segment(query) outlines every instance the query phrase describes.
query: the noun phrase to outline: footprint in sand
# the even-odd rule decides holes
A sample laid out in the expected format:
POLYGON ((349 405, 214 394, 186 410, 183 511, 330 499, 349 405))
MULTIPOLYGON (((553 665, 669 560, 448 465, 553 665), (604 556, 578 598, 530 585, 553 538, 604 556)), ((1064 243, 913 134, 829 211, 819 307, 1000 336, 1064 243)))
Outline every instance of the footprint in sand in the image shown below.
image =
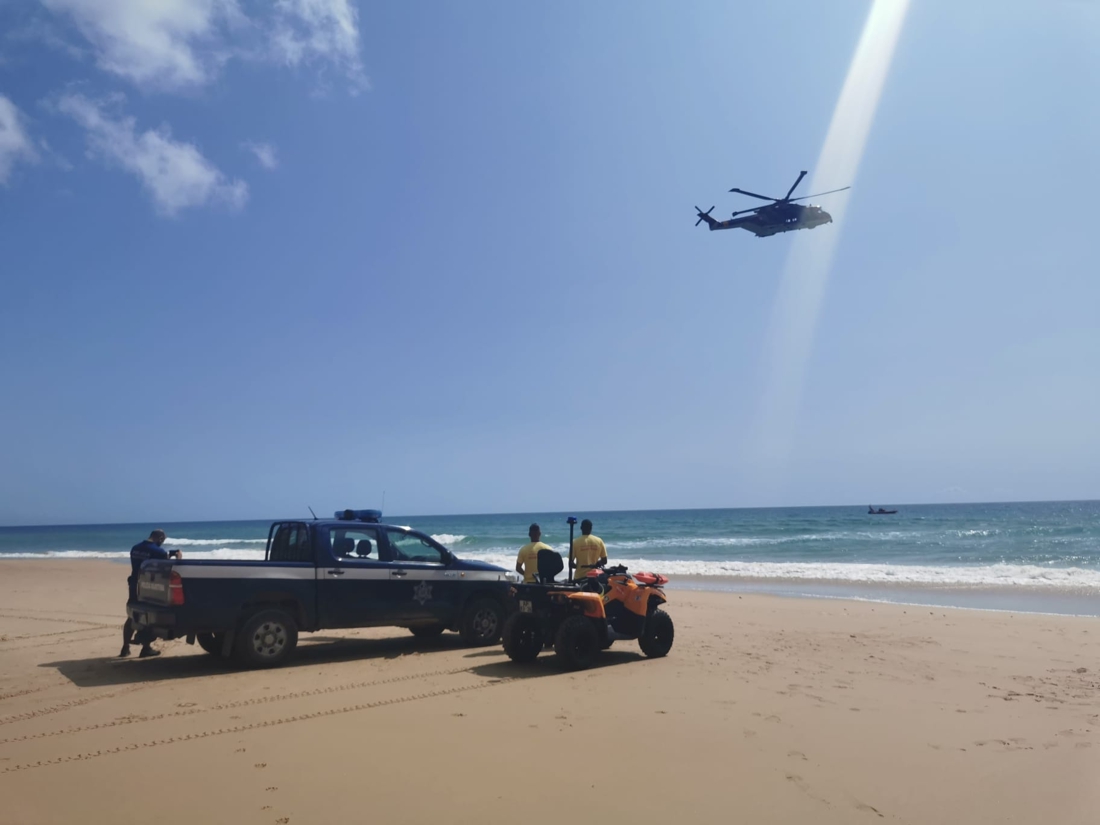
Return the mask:
POLYGON ((788 752, 787 756, 790 758, 797 758, 803 761, 808 761, 808 757, 803 753, 797 750, 793 750, 788 752))
POLYGON ((283 817, 276 820, 277 825, 286 825, 286 823, 289 823, 290 819, 289 817, 283 817))
POLYGON ((272 792, 278 790, 277 786, 271 786, 264 789, 268 792, 272 792))
POLYGON ((266 768, 267 764, 268 763, 257 763, 253 766, 258 769, 266 768))

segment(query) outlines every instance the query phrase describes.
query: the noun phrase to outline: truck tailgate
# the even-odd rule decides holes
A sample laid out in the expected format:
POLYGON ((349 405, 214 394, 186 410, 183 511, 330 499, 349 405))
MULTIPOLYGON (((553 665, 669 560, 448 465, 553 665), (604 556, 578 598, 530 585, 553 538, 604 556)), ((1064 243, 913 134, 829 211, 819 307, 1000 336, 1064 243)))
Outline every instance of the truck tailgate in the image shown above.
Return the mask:
POLYGON ((140 572, 137 584, 137 595, 139 601, 152 604, 163 605, 170 605, 170 592, 169 587, 172 571, 172 565, 170 561, 153 560, 145 562, 140 572))

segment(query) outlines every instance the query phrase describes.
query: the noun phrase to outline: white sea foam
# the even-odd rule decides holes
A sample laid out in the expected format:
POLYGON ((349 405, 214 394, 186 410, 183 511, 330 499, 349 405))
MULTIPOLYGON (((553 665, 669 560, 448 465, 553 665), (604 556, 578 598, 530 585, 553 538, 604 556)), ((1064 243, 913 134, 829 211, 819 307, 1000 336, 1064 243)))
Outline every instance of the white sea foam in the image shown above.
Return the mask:
POLYGON ((172 546, 177 545, 181 547, 188 546, 215 546, 233 544, 266 544, 267 538, 251 539, 232 539, 228 538, 206 539, 174 538, 169 537, 165 541, 165 546, 172 546))
POLYGON ((436 541, 445 546, 450 547, 456 545, 465 540, 468 536, 457 534, 445 534, 433 534, 431 537, 436 541))
MULTIPOLYGON (((1094 588, 1100 589, 1100 570, 1071 567, 1042 567, 1031 565, 994 564, 983 566, 940 566, 807 562, 762 562, 628 559, 615 557, 611 562, 624 564, 632 571, 650 570, 672 576, 681 575, 751 579, 835 581, 869 584, 899 584, 922 585, 1094 588)), ((472 558, 506 567, 514 565, 515 555, 491 552, 482 554, 470 554, 472 558)))
MULTIPOLYGON (((1100 569, 1009 564, 943 566, 821 562, 777 562, 674 560, 622 558, 613 553, 612 562, 625 564, 632 571, 651 570, 671 576, 723 577, 745 579, 828 581, 878 585, 887 584, 963 586, 993 586, 1100 589, 1100 569)), ((129 551, 58 550, 41 553, 5 553, 2 558, 43 559, 106 559, 129 560, 129 551)), ((203 548, 184 553, 187 560, 211 559, 251 561, 262 561, 265 551, 261 548, 219 547, 203 548)), ((494 548, 484 552, 462 553, 463 558, 488 562, 509 569, 515 565, 515 553, 509 548, 494 548)), ((561 544, 553 548, 565 556, 568 546, 561 544)))

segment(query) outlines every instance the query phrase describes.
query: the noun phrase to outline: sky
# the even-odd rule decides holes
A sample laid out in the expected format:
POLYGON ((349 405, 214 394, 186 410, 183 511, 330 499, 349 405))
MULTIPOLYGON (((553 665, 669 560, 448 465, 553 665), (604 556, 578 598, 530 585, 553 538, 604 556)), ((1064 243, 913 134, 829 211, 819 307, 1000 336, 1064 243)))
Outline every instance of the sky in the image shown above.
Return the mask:
POLYGON ((1100 195, 1100 5, 1069 0, 913 0, 871 83, 842 96, 873 5, 869 0, 772 4, 755 2, 361 3, 350 0, 6 0, 0 17, 0 525, 264 518, 382 505, 394 515, 1100 498, 1100 294, 1095 201, 1100 195), (810 172, 796 195, 851 184, 851 191, 814 200, 839 217, 833 225, 766 238, 694 226, 696 204, 720 217, 755 204, 730 187, 781 196, 804 168, 810 172), (845 108, 858 108, 865 132, 825 139, 845 108), (792 323, 782 307, 813 289, 811 319, 792 323), (799 335, 804 355, 785 365, 775 355, 799 335), (787 382, 785 409, 774 407, 776 376, 787 382))

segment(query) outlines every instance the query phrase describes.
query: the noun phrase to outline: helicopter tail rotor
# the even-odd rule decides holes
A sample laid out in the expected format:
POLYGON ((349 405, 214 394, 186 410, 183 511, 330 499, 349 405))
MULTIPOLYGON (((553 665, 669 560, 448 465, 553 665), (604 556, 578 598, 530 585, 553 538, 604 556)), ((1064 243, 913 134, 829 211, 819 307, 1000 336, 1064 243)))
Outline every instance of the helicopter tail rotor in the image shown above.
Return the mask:
POLYGON ((709 224, 715 220, 709 216, 715 207, 715 206, 709 207, 711 208, 705 211, 705 212, 697 206, 696 207, 698 218, 694 226, 696 226, 705 221, 709 224))

